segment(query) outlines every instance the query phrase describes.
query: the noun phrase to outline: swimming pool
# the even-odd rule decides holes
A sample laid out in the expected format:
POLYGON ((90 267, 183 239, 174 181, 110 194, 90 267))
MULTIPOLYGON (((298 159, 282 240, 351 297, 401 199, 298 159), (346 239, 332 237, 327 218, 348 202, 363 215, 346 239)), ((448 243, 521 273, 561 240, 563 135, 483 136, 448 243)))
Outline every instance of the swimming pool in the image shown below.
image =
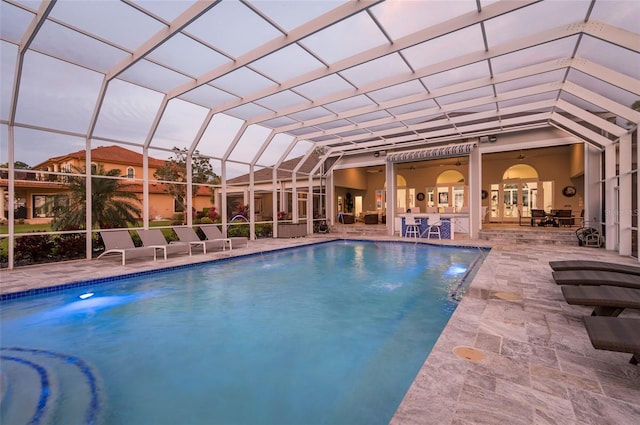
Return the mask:
POLYGON ((2 374, 5 387, 1 423, 46 423, 161 424, 231 424, 288 423, 387 424, 457 305, 451 292, 470 279, 470 265, 479 264, 483 253, 473 248, 439 247, 407 243, 344 242, 340 241, 205 264, 72 289, 51 294, 2 302, 1 324, 2 346, 2 374))

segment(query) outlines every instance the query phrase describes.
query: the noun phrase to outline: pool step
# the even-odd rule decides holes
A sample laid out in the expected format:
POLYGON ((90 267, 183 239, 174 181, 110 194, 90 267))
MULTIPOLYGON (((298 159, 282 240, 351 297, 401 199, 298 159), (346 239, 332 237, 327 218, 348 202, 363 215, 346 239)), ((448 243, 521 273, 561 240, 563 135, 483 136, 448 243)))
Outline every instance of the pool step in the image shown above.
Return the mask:
POLYGON ((335 234, 360 235, 374 236, 378 235, 381 236, 385 236, 387 233, 386 224, 374 224, 368 225, 363 223, 345 224, 338 223, 330 227, 330 233, 335 234))
POLYGON ((66 424, 79 423, 95 424, 99 422, 99 416, 101 412, 101 403, 96 373, 90 365, 77 357, 51 351, 18 347, 5 347, 0 349, 0 355, 2 360, 3 396, 0 400, 5 423, 46 424, 62 423, 66 424))
POLYGON ((526 244, 545 245, 578 246, 578 240, 574 230, 569 229, 567 230, 554 228, 546 230, 544 229, 534 229, 533 231, 527 228, 522 230, 516 229, 505 229, 493 228, 491 229, 483 229, 479 231, 479 239, 504 244, 526 244))

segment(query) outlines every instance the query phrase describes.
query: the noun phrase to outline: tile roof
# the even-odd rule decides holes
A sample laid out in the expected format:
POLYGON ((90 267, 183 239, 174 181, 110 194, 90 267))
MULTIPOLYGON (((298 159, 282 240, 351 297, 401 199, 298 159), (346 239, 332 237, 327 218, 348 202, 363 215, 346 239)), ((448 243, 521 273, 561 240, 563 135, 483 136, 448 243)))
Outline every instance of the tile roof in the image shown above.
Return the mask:
MULTIPOLYGON (((130 165, 142 165, 143 161, 143 155, 125 148, 113 145, 111 146, 100 146, 91 150, 91 158, 93 162, 109 162, 130 165)), ((44 162, 33 167, 35 169, 40 166, 47 163, 54 163, 61 162, 67 159, 71 159, 82 160, 86 158, 86 149, 50 158, 44 162)), ((150 157, 148 161, 150 168, 157 168, 162 166, 166 161, 150 157)))

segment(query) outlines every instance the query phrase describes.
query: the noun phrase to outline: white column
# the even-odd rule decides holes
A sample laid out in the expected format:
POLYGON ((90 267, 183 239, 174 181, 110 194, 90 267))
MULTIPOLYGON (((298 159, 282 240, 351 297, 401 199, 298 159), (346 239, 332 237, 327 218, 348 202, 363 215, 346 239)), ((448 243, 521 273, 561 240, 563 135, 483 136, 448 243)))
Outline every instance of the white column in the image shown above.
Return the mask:
POLYGON ((255 203, 254 170, 254 165, 250 163, 249 172, 249 193, 244 195, 249 197, 249 221, 250 229, 249 236, 250 240, 255 240, 255 216, 256 218, 255 209, 255 203))
POLYGON ((618 237, 619 243, 619 255, 630 256, 632 247, 632 233, 631 229, 632 221, 632 178, 631 174, 632 160, 631 134, 627 133, 620 138, 619 145, 619 190, 618 209, 617 214, 619 222, 619 233, 618 237))
POLYGON ((395 230, 396 200, 396 192, 395 163, 390 162, 386 162, 385 172, 386 178, 386 226, 388 235, 394 235, 395 230))
POLYGON ((585 143, 584 167, 585 171, 584 176, 585 195, 584 204, 584 221, 589 226, 599 228, 599 224, 601 220, 602 191, 601 188, 603 183, 601 182, 602 176, 602 151, 590 145, 585 143))
POLYGON ((150 219, 149 214, 150 210, 149 189, 149 179, 148 174, 149 170, 148 165, 148 148, 143 146, 143 183, 142 181, 143 189, 143 225, 144 229, 148 229, 150 219))
POLYGON ((188 227, 193 225, 193 189, 192 191, 193 183, 193 158, 192 153, 188 151, 185 158, 187 175, 186 190, 185 192, 186 196, 186 207, 184 213, 186 214, 187 222, 188 227))
POLYGON ((0 187, 0 220, 6 218, 4 215, 5 204, 4 200, 4 196, 5 192, 4 188, 0 187))
POLYGON ((482 201, 481 197, 482 191, 482 156, 480 150, 476 148, 470 152, 469 159, 469 239, 478 239, 479 235, 479 231, 482 227, 482 201))
POLYGON ((616 214, 614 214, 616 206, 617 185, 616 168, 616 145, 612 144, 605 147, 604 156, 605 171, 604 180, 605 188, 604 200, 605 214, 603 218, 603 226, 606 235, 605 246, 606 250, 612 250, 616 249, 617 234, 616 230, 616 214))
POLYGON ((85 162, 86 186, 86 190, 85 194, 86 200, 85 210, 86 214, 85 221, 86 229, 85 233, 86 237, 86 242, 85 247, 86 257, 89 261, 92 257, 92 184, 92 164, 91 139, 87 138, 85 143, 86 157, 85 162))
POLYGON ((313 212, 313 181, 314 183, 313 175, 309 175, 308 184, 308 189, 306 205, 307 225, 307 235, 313 234, 314 219, 313 212))
POLYGON ((292 211, 292 222, 297 223, 299 222, 298 199, 297 180, 295 171, 292 174, 292 211))

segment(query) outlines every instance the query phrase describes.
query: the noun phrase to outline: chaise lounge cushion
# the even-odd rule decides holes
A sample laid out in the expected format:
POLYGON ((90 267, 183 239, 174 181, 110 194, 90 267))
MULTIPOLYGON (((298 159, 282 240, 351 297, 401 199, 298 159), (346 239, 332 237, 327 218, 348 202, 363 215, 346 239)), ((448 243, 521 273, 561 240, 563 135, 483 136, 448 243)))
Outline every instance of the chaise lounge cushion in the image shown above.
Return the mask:
POLYGON ((563 295, 568 304, 575 305, 594 306, 595 308, 592 315, 603 316, 617 316, 626 308, 640 309, 640 289, 636 289, 616 286, 590 286, 579 285, 575 286, 561 286, 563 295))
POLYGON ((587 316, 584 319, 587 332, 594 348, 611 351, 630 353, 634 354, 630 362, 635 365, 639 359, 640 351, 640 319, 634 318, 587 316))
POLYGON ((550 261, 549 264, 554 271, 569 270, 599 270, 616 272, 632 274, 640 276, 640 266, 627 265, 601 261, 583 260, 562 260, 560 261, 550 261))
POLYGON ((560 285, 606 285, 627 287, 640 289, 640 276, 637 276, 625 273, 597 270, 564 270, 551 272, 556 283, 560 285))

